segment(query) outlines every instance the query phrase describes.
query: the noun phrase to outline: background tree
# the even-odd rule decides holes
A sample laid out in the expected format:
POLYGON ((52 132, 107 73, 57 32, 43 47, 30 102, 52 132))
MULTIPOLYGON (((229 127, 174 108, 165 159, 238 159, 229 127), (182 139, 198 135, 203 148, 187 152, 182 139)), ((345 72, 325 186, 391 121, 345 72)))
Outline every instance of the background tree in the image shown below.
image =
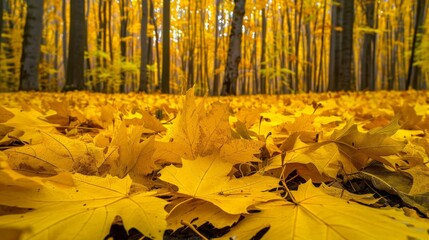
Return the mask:
POLYGON ((162 93, 169 93, 170 91, 170 16, 170 0, 164 0, 163 3, 163 15, 162 38, 163 49, 162 56, 162 76, 161 83, 162 81, 161 89, 162 93))
POLYGON ((224 81, 222 89, 222 95, 233 95, 237 94, 237 88, 238 68, 241 58, 241 43, 242 33, 243 19, 245 12, 245 0, 234 0, 235 5, 233 13, 233 18, 231 26, 230 41, 228 51, 226 66, 224 81))
POLYGON ((67 66, 66 82, 63 91, 76 90, 85 90, 84 73, 84 53, 86 32, 85 21, 85 0, 71 0, 70 3, 70 28, 68 67, 67 66))
POLYGON ((353 35, 354 13, 354 0, 342 0, 332 5, 332 24, 330 60, 329 90, 334 91, 342 90, 346 91, 351 89, 352 82, 354 79, 352 72, 353 68, 353 35))
POLYGON ((422 35, 424 32, 424 24, 426 16, 427 8, 426 4, 426 0, 417 0, 417 4, 414 7, 416 13, 415 15, 414 30, 412 43, 410 61, 409 60, 408 74, 406 86, 407 90, 411 88, 418 89, 418 84, 420 84, 419 80, 421 77, 421 67, 415 64, 415 56, 416 50, 421 44, 422 35))
POLYGON ((361 84, 360 89, 375 90, 376 76, 376 14, 375 9, 376 0, 365 0, 360 2, 363 8, 366 22, 366 27, 364 33, 364 40, 362 48, 361 65, 361 77, 360 82, 361 84))
MULTIPOLYGON (((119 5, 120 15, 120 47, 121 59, 121 63, 127 61, 127 42, 128 32, 129 12, 129 0, 121 0, 119 1, 120 7, 119 5)), ((122 70, 121 71, 120 92, 125 92, 126 73, 122 70)))
POLYGON ((39 90, 39 70, 38 72, 39 65, 41 46, 43 26, 43 0, 28 0, 27 3, 27 11, 26 22, 24 30, 24 34, 23 49, 21 60, 21 66, 20 81, 19 90, 27 91, 32 90, 39 90))
POLYGON ((147 67, 150 56, 149 51, 148 52, 149 46, 148 47, 149 40, 147 35, 148 19, 148 0, 142 0, 141 7, 142 7, 141 20, 141 36, 140 34, 141 42, 141 56, 140 77, 140 82, 139 91, 146 92, 148 92, 148 78, 147 67))
POLYGON ((0 55, 2 50, 2 49, 1 45, 3 41, 2 35, 3 31, 3 11, 4 1, 7 1, 5 0, 0 0, 0 55))

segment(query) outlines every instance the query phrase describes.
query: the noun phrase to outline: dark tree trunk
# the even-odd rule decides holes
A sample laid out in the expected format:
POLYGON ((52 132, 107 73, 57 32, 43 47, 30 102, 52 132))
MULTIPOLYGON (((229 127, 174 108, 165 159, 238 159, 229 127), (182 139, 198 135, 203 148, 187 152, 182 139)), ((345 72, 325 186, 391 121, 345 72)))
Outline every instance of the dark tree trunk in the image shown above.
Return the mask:
POLYGON ((66 83, 62 91, 79 90, 85 90, 84 73, 84 53, 86 32, 85 21, 85 0, 71 0, 70 3, 70 27, 69 50, 68 66, 67 68, 66 83))
POLYGON ((354 0, 341 0, 341 5, 332 5, 332 25, 330 58, 329 75, 329 91, 338 91, 342 90, 346 91, 351 90, 353 80, 353 35, 354 13, 354 0), (336 30, 341 28, 342 31, 336 30))
POLYGON ((264 7, 262 10, 262 14, 261 18, 262 22, 261 41, 262 41, 261 46, 261 70, 260 68, 261 72, 259 79, 260 79, 260 93, 262 94, 266 94, 267 92, 266 85, 267 81, 266 62, 266 44, 267 26, 266 11, 264 7))
POLYGON ((161 89, 162 93, 169 93, 170 91, 169 81, 170 75, 170 33, 169 35, 170 29, 170 0, 163 0, 163 19, 162 40, 163 44, 162 63, 162 77, 161 81, 162 81, 161 89))
POLYGON ((219 9, 221 0, 216 0, 216 4, 215 21, 215 38, 214 57, 214 71, 213 88, 212 95, 219 95, 219 94, 220 74, 219 74, 218 70, 220 66, 220 62, 218 58, 218 54, 217 54, 219 46, 219 9))
POLYGON ((339 87, 337 90, 342 90, 347 91, 352 90, 351 85, 353 81, 352 67, 353 61, 353 36, 354 14, 354 0, 343 0, 343 29, 341 49, 342 55, 338 81, 339 87))
POLYGON ((67 58, 68 60, 67 53, 67 22, 66 3, 67 5, 66 0, 62 0, 62 22, 63 26, 62 31, 63 36, 62 37, 62 41, 63 67, 64 75, 66 74, 67 70, 67 58))
MULTIPOLYGON (((361 84, 360 88, 363 90, 371 90, 371 91, 375 90, 376 72, 376 55, 376 38, 375 31, 374 31, 364 33, 364 41, 362 49, 363 52, 361 60, 362 69, 361 72, 361 84)), ((370 29, 374 29, 376 27, 375 22, 375 0, 366 0, 364 5, 365 9, 364 10, 366 18, 367 25, 370 29)))
POLYGON ((411 54, 409 62, 407 82, 406 83, 406 89, 410 89, 411 87, 415 89, 419 89, 419 84, 418 80, 421 76, 421 67, 415 64, 416 59, 415 56, 417 50, 421 43, 421 39, 420 35, 424 33, 424 25, 426 13, 426 0, 417 0, 417 6, 415 6, 415 12, 414 31, 412 45, 411 50, 411 54))
MULTIPOLYGON (((128 21, 129 21, 128 17, 128 13, 129 1, 127 0, 120 0, 120 42, 121 58, 121 62, 126 62, 127 60, 127 43, 126 39, 128 35, 127 26, 128 28, 128 21)), ((126 75, 121 69, 121 77, 120 92, 123 92, 122 93, 126 91, 125 87, 126 79, 126 75)))
POLYGON ((38 68, 41 52, 41 46, 43 26, 43 0, 28 0, 27 3, 27 11, 26 22, 24 30, 23 47, 23 51, 21 59, 21 64, 20 83, 19 90, 29 91, 30 90, 39 90, 39 79, 38 81, 39 73, 38 68))
POLYGON ((235 0, 235 6, 233 12, 233 18, 231 27, 230 40, 228 52, 224 81, 222 89, 222 95, 233 95, 237 94, 237 88, 238 68, 241 58, 241 45, 242 31, 243 19, 245 12, 245 0, 235 0))
POLYGON ((149 58, 147 30, 148 24, 148 0, 142 0, 142 9, 141 30, 141 56, 140 77, 140 82, 139 91, 148 93, 148 78, 147 67, 149 58))
POLYGON ((1 48, 1 44, 3 40, 2 38, 3 26, 3 5, 5 0, 0 0, 0 55, 2 50, 1 48))
MULTIPOLYGON (((150 0, 150 23, 154 26, 155 36, 155 48, 157 68, 157 76, 158 82, 160 82, 162 78, 161 75, 161 60, 159 48, 159 37, 157 24, 155 16, 154 4, 153 0, 150 0)), ((151 85, 151 89, 153 89, 152 83, 151 85)), ((159 86, 156 87, 159 88, 159 86)))
POLYGON ((339 68, 341 61, 341 43, 342 37, 341 39, 342 33, 338 30, 342 25, 342 7, 338 6, 337 4, 333 4, 331 11, 331 29, 330 48, 330 52, 329 61, 330 59, 329 68, 329 80, 328 91, 336 91, 338 84, 339 68))

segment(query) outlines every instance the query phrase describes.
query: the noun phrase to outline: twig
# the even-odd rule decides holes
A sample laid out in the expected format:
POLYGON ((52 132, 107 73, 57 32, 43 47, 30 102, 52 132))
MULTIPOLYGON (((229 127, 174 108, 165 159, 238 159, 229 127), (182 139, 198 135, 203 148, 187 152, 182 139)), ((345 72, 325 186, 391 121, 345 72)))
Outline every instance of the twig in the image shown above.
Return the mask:
POLYGON ((193 231, 200 237, 204 240, 208 240, 208 238, 207 238, 203 235, 191 224, 190 223, 183 220, 181 220, 181 224, 188 227, 193 231))

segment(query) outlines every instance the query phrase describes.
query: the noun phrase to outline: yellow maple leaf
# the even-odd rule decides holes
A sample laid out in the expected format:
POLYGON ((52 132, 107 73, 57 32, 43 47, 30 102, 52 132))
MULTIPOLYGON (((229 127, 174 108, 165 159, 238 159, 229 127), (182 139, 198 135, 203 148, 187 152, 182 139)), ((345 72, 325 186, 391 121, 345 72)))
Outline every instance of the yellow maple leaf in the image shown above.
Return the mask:
MULTIPOLYGON (((231 133, 232 131, 229 121, 230 112, 228 104, 216 102, 210 105, 210 109, 206 109, 204 100, 197 104, 194 94, 194 90, 190 89, 187 93, 183 104, 183 108, 174 123, 170 137, 171 141, 165 144, 169 150, 170 154, 164 154, 164 157, 169 157, 169 159, 161 159, 166 162, 179 163, 181 158, 190 159, 195 159, 199 156, 205 156, 222 152, 221 157, 225 155, 225 160, 235 163, 242 163, 252 161, 253 154, 258 153, 261 144, 255 141, 244 139, 234 139, 231 133), (241 157, 237 157, 238 152, 242 152, 241 157)), ((159 158, 163 154, 157 154, 159 158)))
POLYGON ((394 155, 401 151, 407 144, 403 141, 399 141, 390 137, 399 129, 398 120, 396 117, 390 124, 382 128, 376 128, 364 133, 359 131, 356 124, 351 121, 349 121, 343 129, 334 131, 330 138, 332 142, 336 143, 341 153, 349 158, 357 169, 360 169, 368 164, 368 160, 373 159, 394 167, 395 165, 382 156, 394 155))
POLYGON ((357 171, 356 167, 352 164, 348 158, 341 154, 337 145, 333 143, 323 144, 308 144, 301 141, 299 135, 293 135, 288 138, 283 147, 286 152, 284 159, 283 160, 281 155, 277 155, 269 160, 266 169, 268 171, 283 168, 283 175, 287 176, 291 173, 296 170, 300 176, 307 180, 312 179, 313 182, 323 182, 335 179, 340 169, 344 170, 347 173, 353 173, 357 171))
POLYGON ((27 145, 10 149, 4 151, 8 156, 8 163, 14 170, 29 171, 35 173, 54 174, 62 170, 75 172, 79 172, 85 174, 96 174, 98 166, 104 158, 103 150, 90 143, 86 143, 77 139, 71 139, 61 135, 38 131, 42 139, 40 144, 27 145))
POLYGON ((210 155, 205 157, 199 157, 194 160, 190 160, 182 159, 182 167, 168 166, 160 171, 160 179, 166 182, 176 185, 178 188, 178 193, 194 198, 201 199, 212 203, 220 208, 228 214, 237 214, 246 213, 248 207, 254 204, 280 198, 276 193, 265 192, 278 186, 278 179, 272 177, 256 174, 249 176, 238 178, 234 178, 229 175, 233 168, 233 164, 222 160, 216 155, 210 155))
POLYGON ((177 229, 184 226, 183 222, 193 223, 191 224, 198 227, 208 222, 218 229, 228 226, 232 225, 238 221, 241 215, 242 214, 229 214, 225 212, 221 209, 215 205, 209 202, 202 200, 196 199, 192 199, 191 201, 180 199, 181 200, 174 204, 173 203, 169 204, 174 206, 171 212, 169 212, 167 219, 169 229, 177 229))
POLYGON ((276 201, 260 204, 256 207, 261 212, 249 214, 233 228, 229 233, 222 237, 222 239, 251 239, 256 233, 265 228, 270 228, 261 239, 366 239, 428 239, 429 235, 429 227, 427 223, 405 216, 401 210, 397 209, 377 209, 368 207, 349 201, 327 195, 317 188, 309 181, 299 187, 298 191, 292 191, 296 203, 285 201, 276 201))
POLYGON ((6 122, 14 117, 14 114, 13 113, 9 111, 5 108, 1 106, 0 107, 0 123, 2 123, 6 122))
POLYGON ((0 216, 0 229, 31 229, 22 233, 24 239, 34 240, 39 239, 103 239, 109 232, 110 226, 116 215, 121 216, 126 227, 135 227, 145 235, 154 239, 162 239, 166 225, 164 208, 166 201, 156 197, 156 191, 146 192, 142 191, 131 193, 130 189, 132 181, 129 177, 121 179, 109 176, 105 178, 75 174, 71 176, 75 186, 64 186, 55 182, 47 181, 37 187, 21 189, 14 181, 10 182, 9 187, 0 189, 0 205, 23 207, 33 209, 25 213, 0 216))
POLYGON ((107 157, 99 169, 100 175, 108 172, 112 175, 122 178, 131 172, 134 176, 139 174, 146 175, 158 168, 152 160, 152 156, 154 151, 154 137, 151 137, 142 141, 141 140, 144 129, 143 126, 136 126, 132 125, 127 128, 124 122, 120 122, 116 127, 114 131, 112 140, 106 153, 107 157))
MULTIPOLYGON (((49 123, 45 121, 45 116, 39 112, 32 109, 25 111, 15 108, 3 108, 14 115, 12 118, 7 117, 8 119, 7 121, 1 124, 1 126, 12 128, 14 130, 8 132, 8 138, 18 139, 23 142, 33 144, 41 142, 41 137, 38 131, 41 130, 46 132, 55 133, 59 132, 55 128, 57 125, 49 123)), ((9 116, 8 113, 2 117, 9 116)))

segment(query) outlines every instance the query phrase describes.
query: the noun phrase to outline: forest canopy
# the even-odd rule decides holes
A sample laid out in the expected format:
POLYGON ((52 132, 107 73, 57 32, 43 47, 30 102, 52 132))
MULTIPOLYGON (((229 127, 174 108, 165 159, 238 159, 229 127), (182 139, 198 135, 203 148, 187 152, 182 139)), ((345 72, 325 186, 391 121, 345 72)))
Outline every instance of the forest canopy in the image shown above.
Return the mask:
POLYGON ((425 0, 406 1, 390 0, 286 0, 203 0, 199 1, 173 0, 72 0, 1 0, 0 43, 0 91, 33 90, 43 91, 88 90, 107 93, 140 91, 147 92, 182 93, 194 85, 198 94, 269 94, 347 90, 388 90, 425 89, 428 81, 429 51, 428 32, 426 28, 428 7, 425 0))

